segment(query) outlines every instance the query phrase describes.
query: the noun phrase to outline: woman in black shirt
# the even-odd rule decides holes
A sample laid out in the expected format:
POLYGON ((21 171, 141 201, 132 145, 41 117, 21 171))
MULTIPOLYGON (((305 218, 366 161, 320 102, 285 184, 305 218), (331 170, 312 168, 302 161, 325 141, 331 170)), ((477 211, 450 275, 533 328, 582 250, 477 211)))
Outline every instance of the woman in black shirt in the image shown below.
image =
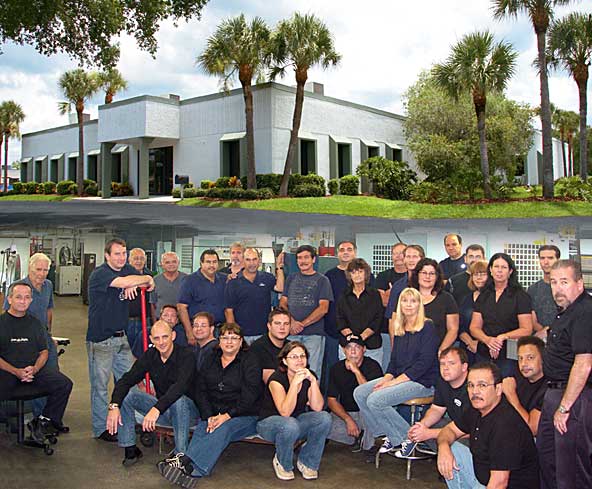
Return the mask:
POLYGON ((331 427, 331 416, 323 410, 324 402, 315 374, 307 369, 308 353, 303 343, 295 341, 285 345, 278 355, 279 367, 269 378, 265 392, 259 421, 257 425, 257 432, 265 439, 275 443, 276 451, 273 461, 273 466, 277 477, 282 480, 294 480, 293 465, 294 443, 302 438, 306 440, 300 451, 296 465, 304 479, 310 480, 318 478, 318 471, 326 440, 331 427))
POLYGON ((180 453, 174 457, 159 462, 158 467, 161 474, 171 482, 187 487, 195 487, 199 478, 210 474, 220 455, 230 443, 255 434, 258 408, 257 402, 261 392, 261 374, 257 364, 245 351, 247 347, 240 327, 234 323, 225 323, 220 329, 219 346, 215 352, 207 358, 198 377, 198 392, 194 395, 201 419, 195 430, 186 454, 180 453))
POLYGON ((503 377, 513 375, 517 362, 507 358, 506 347, 508 339, 515 339, 533 334, 531 298, 522 288, 518 281, 516 267, 511 257, 504 253, 497 253, 491 257, 488 266, 488 282, 476 300, 470 326, 470 334, 479 341, 477 352, 477 361, 492 361, 497 364, 501 371, 503 377))

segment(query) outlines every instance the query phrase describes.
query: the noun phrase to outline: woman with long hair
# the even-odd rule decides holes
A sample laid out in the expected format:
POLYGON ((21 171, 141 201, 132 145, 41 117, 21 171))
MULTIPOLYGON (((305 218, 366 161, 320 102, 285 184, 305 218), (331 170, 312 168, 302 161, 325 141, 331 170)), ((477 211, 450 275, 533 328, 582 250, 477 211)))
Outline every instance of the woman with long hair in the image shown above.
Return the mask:
POLYGON ((308 352, 303 344, 297 341, 286 343, 278 354, 279 364, 278 369, 269 377, 262 404, 257 431, 264 439, 275 443, 276 451, 273 460, 273 467, 277 477, 281 480, 294 480, 293 463, 295 441, 306 440, 300 450, 296 465, 303 478, 309 480, 318 479, 318 470, 325 445, 325 441, 331 427, 331 416, 323 410, 324 402, 315 374, 307 368, 308 352))
POLYGON ((405 441, 410 427, 406 420, 397 412, 396 406, 409 399, 433 395, 435 382, 439 371, 437 353, 439 344, 438 337, 433 322, 425 316, 424 308, 419 291, 413 288, 405 288, 400 294, 393 326, 394 336, 390 362, 386 374, 382 377, 358 386, 354 391, 354 397, 359 407, 366 426, 371 432, 372 436, 386 435, 386 439, 381 449, 383 453, 394 449, 395 445, 405 441))
POLYGON ((504 377, 512 375, 516 367, 517 361, 507 358, 507 340, 516 339, 533 333, 531 298, 522 288, 518 281, 516 267, 511 257, 504 253, 497 253, 491 257, 488 266, 488 281, 476 301, 470 325, 470 334, 479 341, 476 361, 492 361, 498 365, 504 377))

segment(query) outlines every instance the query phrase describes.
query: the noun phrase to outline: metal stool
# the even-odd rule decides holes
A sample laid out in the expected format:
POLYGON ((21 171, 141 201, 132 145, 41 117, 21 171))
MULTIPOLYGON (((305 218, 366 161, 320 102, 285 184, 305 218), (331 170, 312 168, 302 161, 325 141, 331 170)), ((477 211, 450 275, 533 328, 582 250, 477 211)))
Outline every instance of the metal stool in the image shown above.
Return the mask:
MULTIPOLYGON (((412 426, 418 420, 418 408, 424 408, 433 402, 433 395, 428 397, 416 398, 410 399, 400 404, 402 405, 409 406, 411 414, 410 425, 412 426)), ((415 460, 424 460, 434 458, 433 455, 422 454, 418 453, 416 448, 414 448, 411 454, 407 459, 407 464, 406 479, 411 480, 411 474, 412 462, 415 460)), ((375 465, 378 469, 380 465, 380 452, 377 451, 375 459, 375 465)))

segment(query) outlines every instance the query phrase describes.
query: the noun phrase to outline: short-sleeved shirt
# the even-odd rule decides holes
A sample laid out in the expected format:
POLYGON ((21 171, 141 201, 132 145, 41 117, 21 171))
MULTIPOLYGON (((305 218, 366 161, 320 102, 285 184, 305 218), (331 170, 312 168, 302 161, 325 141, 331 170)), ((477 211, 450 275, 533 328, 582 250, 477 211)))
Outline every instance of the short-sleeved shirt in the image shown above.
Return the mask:
MULTIPOLYGON (((267 333, 255 341, 250 345, 249 354, 256 359, 261 369, 266 370, 272 369, 273 370, 277 369, 279 364, 278 355, 281 349, 273 344, 267 333)), ((284 346, 288 341, 284 342, 284 346)))
POLYGON ((168 280, 163 273, 154 276, 155 288, 150 294, 150 303, 155 304, 156 316, 158 319, 161 310, 164 305, 176 305, 181 284, 187 274, 179 271, 177 277, 172 281, 168 280))
POLYGON ((430 303, 425 305, 425 316, 431 319, 435 326, 440 343, 441 343, 445 336, 447 331, 447 315, 459 314, 459 309, 454 299, 451 294, 443 290, 442 289, 430 303))
POLYGON ((17 368, 22 368, 35 364, 40 352, 48 349, 46 335, 43 327, 38 319, 28 313, 21 317, 14 316, 7 311, 0 316, 0 358, 17 368))
POLYGON ((446 290, 452 294, 456 302, 460 306, 464 302, 465 298, 473 292, 468 286, 468 282, 470 275, 465 271, 454 275, 449 278, 447 284, 447 288, 446 290))
POLYGON ((190 347, 194 353, 196 372, 200 371, 203 365, 208 363, 209 359, 216 351, 219 344, 218 339, 213 339, 201 347, 199 344, 190 347))
MULTIPOLYGON (((481 313, 483 321, 483 330, 486 335, 494 337, 507 332, 517 329, 519 326, 518 315, 525 314, 531 314, 532 310, 530 297, 526 292, 521 289, 511 289, 508 287, 504 290, 496 303, 496 293, 494 289, 486 287, 480 294, 475 302, 474 311, 481 313)), ((483 343, 479 342, 478 347, 478 352, 485 357, 489 357, 489 350, 483 343)), ((507 342, 505 342, 499 354, 499 358, 506 358, 506 350, 507 342)))
MULTIPOLYGON (((300 271, 290 275, 286 278, 283 296, 287 297, 288 301, 288 308, 292 316, 298 321, 302 321, 312 313, 319 305, 319 300, 324 300, 333 301, 333 295, 330 282, 325 276, 317 272, 311 275, 304 275, 300 271)), ((322 318, 306 327, 300 334, 303 335, 324 335, 324 316, 322 318)))
MULTIPOLYGON (((327 396, 336 398, 347 412, 358 412, 359 408, 353 396, 353 391, 359 385, 354 373, 349 370, 345 367, 345 360, 341 360, 331 367, 330 372, 327 396)), ((381 377, 383 374, 380 364, 373 359, 363 356, 363 360, 359 368, 361 373, 368 382, 381 377)))
POLYGON ((94 270, 89 279, 89 300, 87 341, 94 342, 100 342, 107 339, 117 332, 125 330, 128 322, 129 308, 129 301, 125 299, 123 289, 109 286, 117 278, 137 274, 136 270, 127 263, 120 271, 114 270, 105 262, 94 270))
MULTIPOLYGON (((260 412, 260 420, 275 415, 279 415, 279 413, 270 391, 269 386, 272 381, 278 382, 284 389, 287 392, 290 386, 290 383, 286 374, 288 373, 277 370, 269 377, 265 391, 260 412)), ((296 406, 291 414, 292 417, 297 417, 301 414, 307 411, 308 395, 308 391, 310 387, 310 381, 306 378, 302 383, 297 396, 296 406)))
MULTIPOLYGON (((568 382, 570 372, 575 360, 575 355, 592 353, 592 328, 591 324, 592 312, 592 298, 584 291, 571 305, 557 315, 550 328, 547 335, 547 345, 544 352, 543 361, 545 375, 550 381, 568 382)), ((592 383, 592 372, 588 379, 588 383, 592 383)))
POLYGON ((473 459, 474 472, 478 481, 484 485, 488 484, 491 470, 505 471, 510 470, 508 489, 539 489, 539 474, 537 453, 532 434, 530 429, 518 412, 503 397, 497 406, 483 418, 477 409, 471 407, 467 409, 458 428, 465 433, 470 434, 470 449, 473 459))
POLYGON ((440 376, 439 376, 436 382, 434 399, 433 404, 440 407, 446 408, 449 418, 457 424, 462 423, 464 413, 471 405, 468 397, 468 393, 466 385, 466 380, 460 387, 454 388, 440 376))
MULTIPOLYGON (((37 318, 46 329, 48 326, 48 310, 54 308, 53 293, 53 283, 49 280, 45 279, 41 286, 41 290, 36 289, 33 285, 29 277, 28 276, 23 279, 18 281, 17 283, 24 283, 29 285, 32 290, 32 301, 27 311, 27 313, 37 318)), ((4 301, 3 308, 6 312, 9 308, 8 298, 6 297, 4 301)))
POLYGON ((204 311, 211 313, 214 317, 215 323, 222 323, 225 321, 224 310, 224 293, 226 282, 226 275, 216 272, 213 283, 203 275, 201 269, 185 277, 180 288, 177 303, 187 304, 188 308, 188 313, 190 318, 199 312, 204 311))
POLYGON ((467 266, 465 260, 465 256, 464 254, 457 259, 453 259, 449 257, 443 260, 439 263, 441 270, 443 274, 443 279, 447 279, 465 270, 466 270, 467 266))
POLYGON ((387 290, 396 282, 402 278, 408 273, 404 272, 396 272, 394 268, 390 268, 379 273, 376 278, 375 285, 376 288, 382 290, 387 290))
POLYGON ((532 299, 532 307, 536 314, 538 323, 544 326, 550 326, 557 314, 557 305, 553 298, 550 284, 542 279, 528 287, 528 293, 532 299))
POLYGON ((530 382, 518 371, 513 376, 516 382, 516 393, 521 405, 529 412, 535 409, 541 411, 544 398, 547 387, 548 379, 544 376, 536 382, 530 382))
POLYGON ((252 283, 242 272, 237 278, 229 281, 226 285, 224 295, 225 307, 233 310, 235 322, 240 326, 245 336, 261 335, 265 333, 267 329, 267 321, 269 313, 271 309, 271 297, 276 283, 276 279, 271 273, 258 271, 252 283))

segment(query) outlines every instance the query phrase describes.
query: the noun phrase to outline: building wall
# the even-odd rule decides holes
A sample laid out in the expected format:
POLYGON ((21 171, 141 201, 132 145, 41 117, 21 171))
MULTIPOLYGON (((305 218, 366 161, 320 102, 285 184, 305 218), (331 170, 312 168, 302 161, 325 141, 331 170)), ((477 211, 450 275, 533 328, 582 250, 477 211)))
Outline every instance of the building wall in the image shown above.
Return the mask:
MULTIPOLYGON (((526 168, 527 184, 532 185, 542 184, 542 180, 539 179, 538 168, 537 164, 538 158, 537 154, 540 153, 542 158, 543 147, 542 144, 542 132, 538 130, 534 130, 533 143, 530 149, 527 158, 526 168)), ((555 180, 565 176, 563 168, 563 159, 561 146, 561 142, 559 139, 553 138, 553 174, 555 180)), ((567 144, 565 144, 566 160, 568 156, 567 144)))

